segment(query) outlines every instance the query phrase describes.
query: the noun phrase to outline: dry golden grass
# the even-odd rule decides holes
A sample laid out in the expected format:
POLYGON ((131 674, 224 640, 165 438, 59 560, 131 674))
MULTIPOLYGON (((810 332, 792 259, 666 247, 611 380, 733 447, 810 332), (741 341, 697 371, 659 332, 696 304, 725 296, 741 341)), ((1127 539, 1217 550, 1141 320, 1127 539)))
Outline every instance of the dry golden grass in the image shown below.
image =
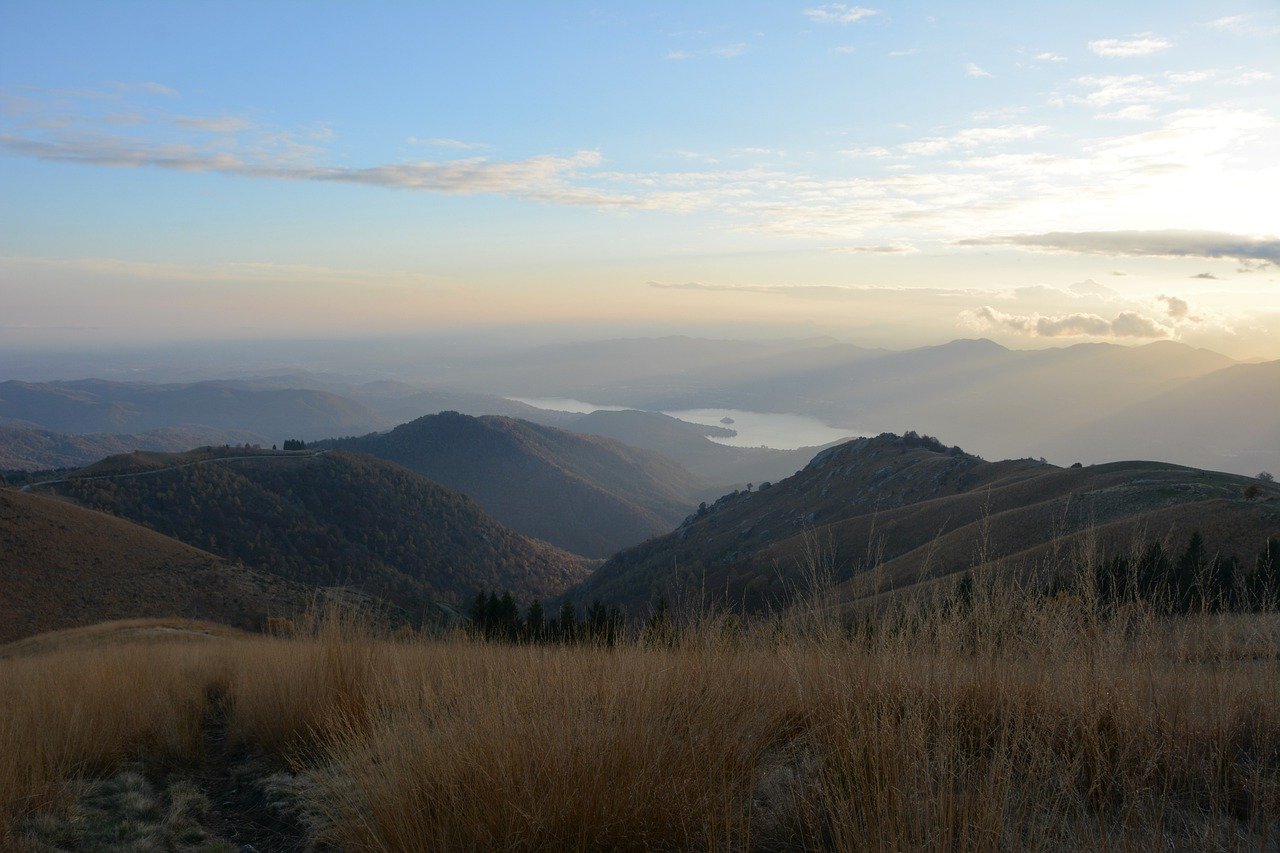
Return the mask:
POLYGON ((838 850, 1131 849, 1276 849, 1280 844, 1280 651, 1274 617, 1196 615, 1169 622, 1138 606, 1104 620, 1080 599, 1053 599, 984 589, 980 583, 968 613, 904 607, 848 631, 824 620, 816 606, 805 618, 754 623, 707 617, 688 627, 675 645, 628 641, 614 648, 486 645, 463 638, 389 639, 350 619, 328 618, 303 637, 212 639, 199 644, 141 643, 0 660, 0 838, 17 845, 31 812, 66 806, 72 781, 132 757, 198 762, 212 702, 222 703, 231 739, 290 761, 306 778, 323 839, 345 850, 508 849, 834 849, 838 850))

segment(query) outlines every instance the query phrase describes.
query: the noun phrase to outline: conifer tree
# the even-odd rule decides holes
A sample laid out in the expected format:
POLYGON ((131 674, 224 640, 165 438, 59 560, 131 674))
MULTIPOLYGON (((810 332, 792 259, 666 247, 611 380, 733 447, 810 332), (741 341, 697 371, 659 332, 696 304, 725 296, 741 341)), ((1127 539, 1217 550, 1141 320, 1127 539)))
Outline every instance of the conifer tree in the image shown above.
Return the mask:
POLYGON ((528 637, 535 642, 539 642, 545 639, 546 629, 544 608, 538 599, 534 599, 529 607, 525 623, 525 630, 528 637))
POLYGON ((473 601, 469 610, 469 616, 473 630, 482 635, 486 633, 486 626, 489 607, 488 602, 489 598, 487 592, 482 589, 473 601))
POLYGON ((576 611, 572 602, 567 601, 562 604, 558 619, 560 640, 567 643, 574 643, 578 638, 578 625, 576 611))
POLYGON ((502 639, 509 641, 513 641, 518 638, 520 621, 519 610, 512 594, 508 589, 497 602, 496 609, 496 635, 502 639))
POLYGON ((1188 610, 1197 604, 1203 604, 1208 598, 1209 591, 1203 582, 1205 569, 1205 547, 1202 534, 1197 530, 1192 533, 1185 550, 1179 559, 1173 576, 1171 592, 1175 608, 1183 611, 1188 610))

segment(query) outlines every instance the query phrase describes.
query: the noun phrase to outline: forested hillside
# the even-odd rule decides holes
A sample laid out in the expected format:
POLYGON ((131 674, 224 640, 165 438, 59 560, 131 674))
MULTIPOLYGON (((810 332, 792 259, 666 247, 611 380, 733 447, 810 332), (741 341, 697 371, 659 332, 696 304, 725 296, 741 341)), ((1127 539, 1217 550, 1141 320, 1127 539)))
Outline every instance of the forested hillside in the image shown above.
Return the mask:
POLYGON ((676 463, 650 452, 632 448, 606 438, 579 434, 505 417, 473 417, 445 411, 404 424, 386 433, 322 442, 316 446, 352 450, 391 460, 475 499, 491 516, 519 531, 573 552, 593 557, 607 557, 619 549, 673 529, 695 505, 704 484, 676 463))
POLYGON ((316 455, 276 456, 265 454, 244 459, 215 460, 179 467, 189 456, 169 455, 169 466, 157 466, 157 453, 137 461, 132 470, 149 472, 129 477, 132 456, 115 459, 90 471, 109 471, 113 476, 73 478, 49 488, 82 504, 127 518, 179 540, 292 581, 313 585, 353 587, 391 603, 418 618, 435 602, 459 604, 483 588, 510 589, 523 599, 553 595, 586 576, 587 567, 581 559, 515 533, 487 516, 473 501, 397 465, 342 451, 316 455))

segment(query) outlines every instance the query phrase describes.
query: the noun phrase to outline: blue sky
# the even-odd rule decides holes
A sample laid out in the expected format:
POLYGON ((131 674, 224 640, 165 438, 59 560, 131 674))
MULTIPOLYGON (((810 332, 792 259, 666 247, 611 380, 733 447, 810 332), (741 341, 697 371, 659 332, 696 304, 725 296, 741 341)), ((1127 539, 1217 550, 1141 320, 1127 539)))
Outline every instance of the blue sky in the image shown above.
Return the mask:
POLYGON ((1280 357, 1280 163, 1280 10, 1272 3, 768 3, 629 4, 7 3, 0 15, 0 334, 17 344, 68 344, 140 339, 352 335, 521 322, 818 330, 877 345, 908 345, 982 334, 1016 346, 1174 338, 1244 356, 1280 357))

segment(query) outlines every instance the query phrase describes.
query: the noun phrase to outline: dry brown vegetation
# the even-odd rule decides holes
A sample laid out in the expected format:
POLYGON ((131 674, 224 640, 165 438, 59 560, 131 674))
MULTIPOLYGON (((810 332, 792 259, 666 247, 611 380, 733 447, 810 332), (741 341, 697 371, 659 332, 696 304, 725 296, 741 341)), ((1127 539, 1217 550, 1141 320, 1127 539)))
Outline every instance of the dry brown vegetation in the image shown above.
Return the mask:
POLYGON ((256 628, 267 614, 304 609, 311 593, 307 587, 240 566, 122 519, 45 496, 0 489, 0 643, 38 634, 108 620, 179 615, 207 619, 244 628, 256 628))
POLYGON ((131 760, 178 768, 207 762, 210 719, 221 719, 227 741, 293 766, 315 837, 349 850, 492 849, 1053 849, 1090 848, 1275 849, 1280 842, 1280 646, 1275 615, 1162 617, 1137 604, 1104 619, 1086 600, 993 592, 979 582, 969 610, 906 605, 852 631, 826 620, 819 605, 752 625, 728 617, 702 617, 673 636, 651 634, 611 648, 489 645, 464 638, 390 638, 358 620, 332 614, 294 638, 220 637, 174 643, 157 633, 87 651, 83 644, 0 660, 0 838, 18 845, 38 812, 75 810, 77 783, 131 760))

